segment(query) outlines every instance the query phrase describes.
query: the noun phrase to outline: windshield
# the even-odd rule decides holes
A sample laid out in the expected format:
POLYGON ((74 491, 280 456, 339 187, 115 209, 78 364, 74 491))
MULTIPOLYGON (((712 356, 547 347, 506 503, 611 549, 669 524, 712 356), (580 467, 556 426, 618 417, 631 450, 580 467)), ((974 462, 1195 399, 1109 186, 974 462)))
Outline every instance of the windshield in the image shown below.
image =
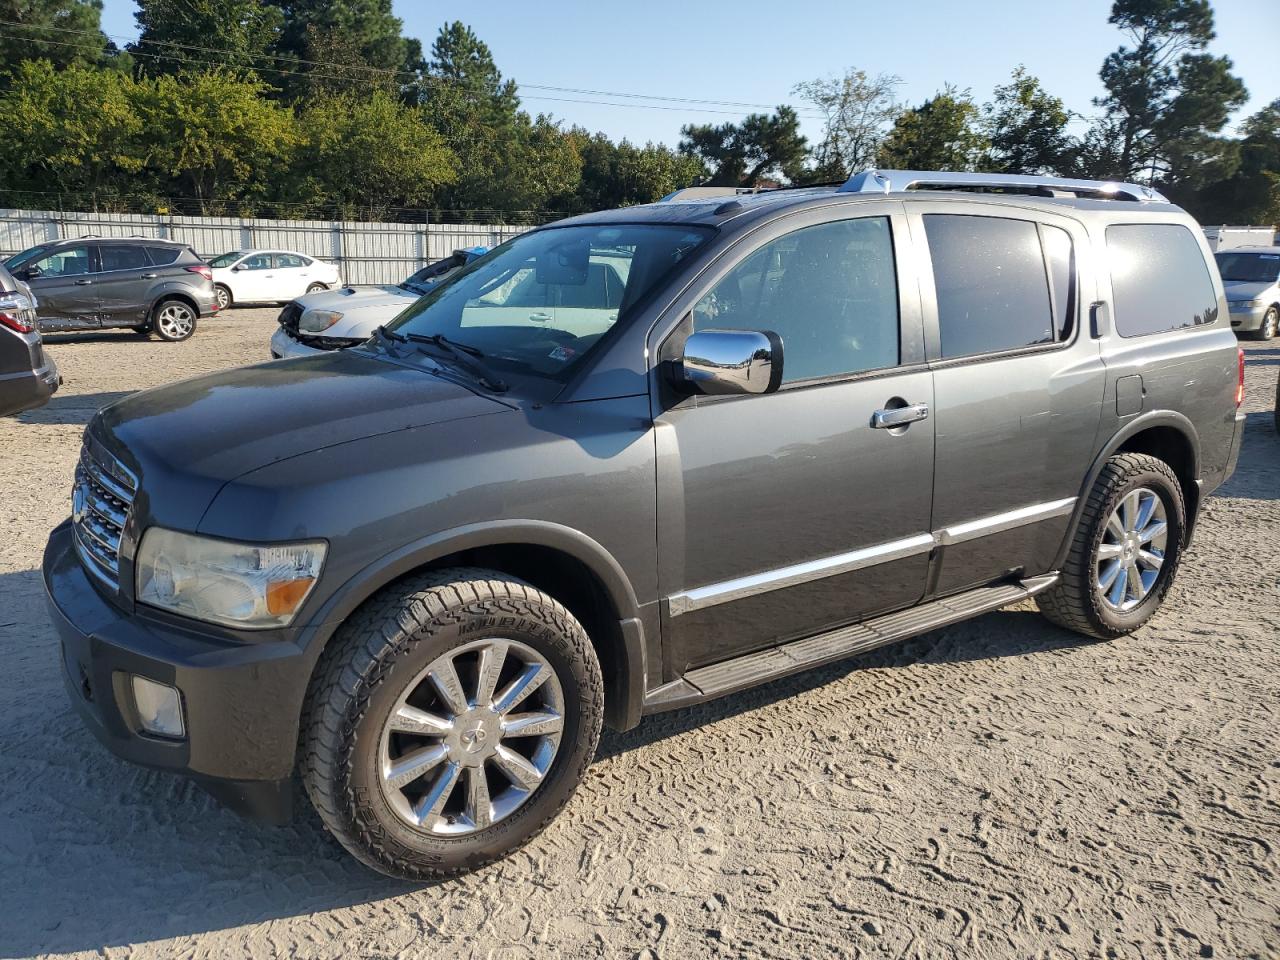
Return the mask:
POLYGON ((543 229, 516 238, 455 272, 387 325, 399 335, 439 336, 482 351, 486 364, 498 372, 532 375, 561 380, 594 349, 608 331, 713 233, 708 229, 663 225, 581 226, 543 229))
POLYGON ((13 255, 4 261, 4 266, 11 270, 19 270, 27 263, 34 259, 47 250, 51 248, 51 244, 43 244, 28 249, 13 255))
POLYGON ((210 267, 229 267, 244 255, 244 251, 232 251, 218 256, 209 261, 210 267))
POLYGON ((1226 281, 1261 282, 1269 283, 1275 282, 1280 274, 1280 250, 1275 254, 1242 253, 1234 252, 1215 254, 1222 279, 1226 281))
POLYGON ((427 289, 465 264, 467 260, 466 254, 457 253, 451 256, 435 262, 418 270, 403 282, 401 286, 427 289))

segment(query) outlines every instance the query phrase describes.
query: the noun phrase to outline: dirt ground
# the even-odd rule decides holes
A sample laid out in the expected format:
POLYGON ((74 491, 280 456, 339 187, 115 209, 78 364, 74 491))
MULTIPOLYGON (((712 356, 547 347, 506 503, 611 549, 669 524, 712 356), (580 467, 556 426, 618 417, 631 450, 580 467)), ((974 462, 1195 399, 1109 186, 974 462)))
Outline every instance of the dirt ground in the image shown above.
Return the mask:
POLYGON ((118 333, 49 343, 68 382, 48 406, 0 424, 0 956, 393 958, 398 957, 1036 957, 1278 957, 1280 949, 1280 442, 1271 421, 1280 344, 1249 346, 1247 432, 1238 474, 1210 503, 1169 603, 1146 629, 1113 644, 1093 644, 1051 626, 1028 608, 1011 608, 862 657, 605 736, 598 758, 565 815, 519 854, 467 878, 422 888, 385 880, 354 863, 309 819, 285 829, 253 825, 219 808, 188 782, 116 761, 83 729, 65 701, 38 569, 47 531, 66 516, 81 430, 98 406, 138 389, 266 356, 274 310, 234 310, 177 346, 118 333))

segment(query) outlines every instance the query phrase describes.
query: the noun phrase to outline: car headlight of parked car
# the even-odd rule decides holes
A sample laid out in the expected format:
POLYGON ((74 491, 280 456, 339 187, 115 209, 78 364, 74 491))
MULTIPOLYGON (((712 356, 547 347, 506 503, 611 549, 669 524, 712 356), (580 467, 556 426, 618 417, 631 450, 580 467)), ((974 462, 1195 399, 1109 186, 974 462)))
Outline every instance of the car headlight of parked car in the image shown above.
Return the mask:
POLYGON ((1244 310, 1256 308, 1262 304, 1262 300, 1256 299, 1250 300, 1242 300, 1232 301, 1228 304, 1230 309, 1239 310, 1244 310))
POLYGON ((338 322, 344 316, 343 312, 322 310, 309 310, 304 313, 299 323, 299 332, 318 333, 328 329, 338 322))
POLYGON ((138 602, 201 620, 240 628, 265 628, 289 625, 311 591, 320 574, 328 546, 322 541, 260 545, 232 542, 152 527, 145 533, 135 561, 138 602))

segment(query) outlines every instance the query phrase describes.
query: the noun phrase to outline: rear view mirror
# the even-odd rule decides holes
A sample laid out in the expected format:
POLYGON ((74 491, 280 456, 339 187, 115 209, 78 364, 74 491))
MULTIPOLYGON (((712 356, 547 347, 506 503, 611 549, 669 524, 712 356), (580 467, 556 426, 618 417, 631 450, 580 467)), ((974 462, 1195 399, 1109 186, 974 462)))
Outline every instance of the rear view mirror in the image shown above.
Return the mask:
POLYGON ((588 275, 590 250, 589 242, 585 240, 572 239, 564 241, 538 254, 536 258, 535 277, 537 283, 574 286, 586 284, 588 275))
POLYGON ((780 389, 783 372, 783 343, 776 333, 763 331, 712 329, 693 333, 687 339, 679 366, 681 386, 689 392, 713 395, 770 393, 780 389))

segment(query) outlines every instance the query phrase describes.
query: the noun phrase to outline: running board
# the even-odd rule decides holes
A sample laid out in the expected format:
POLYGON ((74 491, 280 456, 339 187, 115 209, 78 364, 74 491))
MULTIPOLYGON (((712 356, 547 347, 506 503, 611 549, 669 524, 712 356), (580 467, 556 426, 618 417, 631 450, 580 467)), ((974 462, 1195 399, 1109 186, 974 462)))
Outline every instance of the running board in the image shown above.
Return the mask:
POLYGON ((649 692, 645 705, 645 713, 665 711, 738 691, 775 679, 846 658, 1024 600, 1054 585, 1060 576, 1053 573, 1017 583, 984 587, 929 602, 916 607, 693 670, 678 679, 649 692))

